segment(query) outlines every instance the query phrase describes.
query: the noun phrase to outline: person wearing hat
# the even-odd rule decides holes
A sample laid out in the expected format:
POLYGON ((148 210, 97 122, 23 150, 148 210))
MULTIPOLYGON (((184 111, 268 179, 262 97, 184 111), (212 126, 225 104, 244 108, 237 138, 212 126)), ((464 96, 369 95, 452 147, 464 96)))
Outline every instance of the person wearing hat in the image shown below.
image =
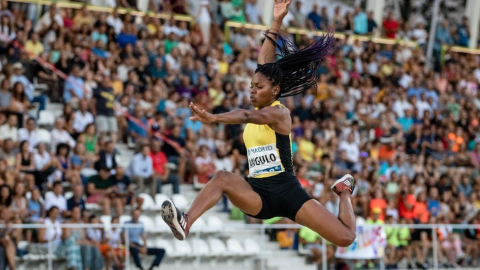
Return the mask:
POLYGON ((46 109, 46 97, 47 96, 43 95, 34 96, 35 87, 34 86, 24 74, 24 68, 22 64, 23 63, 17 62, 12 65, 13 71, 13 73, 11 79, 11 83, 12 87, 15 83, 19 82, 23 85, 25 93, 29 102, 32 103, 39 103, 39 112, 46 109))
POLYGON ((376 207, 372 209, 372 216, 370 217, 366 220, 366 224, 371 225, 380 225, 384 224, 384 221, 380 219, 380 215, 382 214, 382 210, 380 207, 376 207))

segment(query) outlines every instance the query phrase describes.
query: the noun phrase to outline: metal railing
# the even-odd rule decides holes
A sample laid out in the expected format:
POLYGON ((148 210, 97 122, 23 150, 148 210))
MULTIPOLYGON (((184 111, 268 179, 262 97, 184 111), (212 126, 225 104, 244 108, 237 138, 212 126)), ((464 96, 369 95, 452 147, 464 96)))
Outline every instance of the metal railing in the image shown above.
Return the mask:
MULTIPOLYGON (((267 269, 266 254, 272 251, 267 249, 266 241, 268 241, 266 234, 266 229, 299 229, 303 226, 296 224, 227 224, 218 233, 222 233, 226 236, 233 232, 241 230, 250 230, 257 231, 260 235, 260 251, 259 258, 261 262, 261 270, 267 269)), ((467 224, 386 224, 384 225, 365 225, 357 226, 362 228, 373 227, 391 227, 415 229, 428 229, 432 230, 431 234, 432 244, 432 255, 433 265, 431 269, 439 269, 438 254, 438 246, 439 241, 437 235, 437 228, 448 227, 452 229, 480 229, 480 224, 475 225, 467 224)), ((129 229, 144 226, 139 224, 132 224, 111 224, 110 227, 113 228, 125 229, 125 247, 129 246, 129 229)), ((59 225, 62 228, 80 228, 84 229, 91 228, 105 228, 104 224, 72 224, 67 223, 59 225)), ((33 229, 48 228, 43 224, 13 224, 11 228, 26 229, 33 229)), ((53 246, 50 238, 47 245, 48 247, 47 264, 49 270, 53 269, 53 246)), ((322 252, 322 270, 327 270, 327 256, 326 252, 327 242, 322 238, 322 248, 324 252, 322 252)), ((201 229, 191 233, 191 237, 199 239, 202 237, 202 234, 211 234, 211 232, 204 231, 201 229)), ((126 250, 126 256, 125 261, 126 269, 131 269, 129 251, 128 247, 126 250)), ((196 252, 194 267, 199 266, 202 255, 196 252)), ((384 269, 383 257, 378 258, 381 268, 384 269)), ((0 225, 0 228, 4 228, 6 225, 0 225)), ((147 234, 155 234, 147 232, 147 234)))

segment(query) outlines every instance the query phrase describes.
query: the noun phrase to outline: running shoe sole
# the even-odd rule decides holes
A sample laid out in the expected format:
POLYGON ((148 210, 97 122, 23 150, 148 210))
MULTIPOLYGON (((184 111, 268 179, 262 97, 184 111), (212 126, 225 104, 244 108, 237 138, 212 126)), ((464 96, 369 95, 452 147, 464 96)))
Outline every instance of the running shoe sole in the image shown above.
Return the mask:
POLYGON ((354 181, 354 177, 349 174, 347 174, 345 175, 341 178, 337 180, 332 184, 331 189, 335 191, 335 186, 340 183, 344 182, 346 179, 351 178, 350 184, 348 185, 353 192, 354 181))
POLYGON ((175 206, 171 200, 165 200, 162 204, 161 210, 162 212, 162 218, 165 222, 170 228, 175 238, 179 240, 184 240, 186 237, 185 233, 180 224, 178 220, 177 211, 176 207, 175 206))

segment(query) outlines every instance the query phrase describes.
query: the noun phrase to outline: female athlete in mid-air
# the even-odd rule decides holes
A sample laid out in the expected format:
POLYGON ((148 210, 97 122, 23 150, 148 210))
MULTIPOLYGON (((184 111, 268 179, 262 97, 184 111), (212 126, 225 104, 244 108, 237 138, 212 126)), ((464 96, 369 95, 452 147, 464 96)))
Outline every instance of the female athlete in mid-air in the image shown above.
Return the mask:
POLYGON ((315 86, 318 80, 317 68, 322 60, 333 51, 333 36, 327 35, 322 37, 309 46, 301 50, 297 50, 290 41, 281 37, 278 32, 283 20, 287 13, 292 0, 275 0, 274 11, 274 21, 269 31, 265 34, 266 39, 262 46, 258 59, 258 66, 252 79, 250 99, 256 110, 237 110, 220 114, 211 114, 200 109, 191 103, 190 107, 195 115, 190 118, 206 124, 214 123, 233 124, 246 124, 243 136, 247 150, 249 169, 249 181, 247 182, 239 175, 224 171, 218 171, 199 193, 187 213, 178 210, 170 199, 162 203, 162 218, 169 226, 177 239, 183 240, 187 237, 190 227, 201 215, 216 204, 224 193, 231 202, 249 216, 260 219, 268 219, 274 217, 286 217, 313 230, 333 244, 344 247, 351 244, 355 237, 355 218, 350 198, 354 188, 352 176, 346 175, 334 183, 331 188, 340 198, 338 218, 304 191, 293 172, 290 131, 292 122, 289 110, 277 100, 281 97, 290 96, 302 93, 308 89, 315 86), (276 47, 280 50, 282 58, 275 62, 276 47), (282 42, 281 46, 277 45, 277 38, 282 42))

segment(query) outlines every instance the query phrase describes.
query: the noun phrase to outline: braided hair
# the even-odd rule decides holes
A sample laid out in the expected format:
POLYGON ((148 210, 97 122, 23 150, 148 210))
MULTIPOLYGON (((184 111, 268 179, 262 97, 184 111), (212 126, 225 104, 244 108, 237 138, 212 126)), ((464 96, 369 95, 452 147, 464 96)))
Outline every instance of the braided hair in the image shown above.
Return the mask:
POLYGON ((334 38, 332 33, 322 36, 317 40, 305 48, 298 50, 294 44, 289 40, 276 33, 268 32, 265 35, 268 40, 274 43, 276 47, 280 50, 280 54, 276 54, 283 57, 275 62, 259 65, 255 71, 261 73, 271 80, 272 84, 281 87, 277 98, 296 95, 304 92, 312 87, 316 88, 319 77, 317 70, 322 60, 334 51, 334 38), (281 41, 282 47, 267 34, 274 34, 281 41))

